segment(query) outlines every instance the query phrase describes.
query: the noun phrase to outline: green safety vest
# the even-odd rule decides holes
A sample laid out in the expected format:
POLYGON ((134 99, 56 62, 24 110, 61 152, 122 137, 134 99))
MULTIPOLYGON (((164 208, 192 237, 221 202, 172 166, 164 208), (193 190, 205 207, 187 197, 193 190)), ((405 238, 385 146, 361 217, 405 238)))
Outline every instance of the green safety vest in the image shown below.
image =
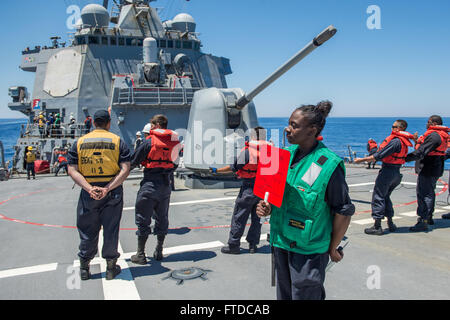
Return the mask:
MULTIPOLYGON (((299 162, 293 169, 289 167, 285 189, 281 208, 272 206, 270 237, 271 245, 290 251, 306 255, 327 252, 331 241, 333 218, 330 208, 325 201, 325 195, 328 183, 337 166, 341 165, 345 172, 343 160, 326 147, 322 142, 318 142, 317 147, 299 162)), ((286 149, 291 153, 290 166, 298 148, 297 144, 286 149)))

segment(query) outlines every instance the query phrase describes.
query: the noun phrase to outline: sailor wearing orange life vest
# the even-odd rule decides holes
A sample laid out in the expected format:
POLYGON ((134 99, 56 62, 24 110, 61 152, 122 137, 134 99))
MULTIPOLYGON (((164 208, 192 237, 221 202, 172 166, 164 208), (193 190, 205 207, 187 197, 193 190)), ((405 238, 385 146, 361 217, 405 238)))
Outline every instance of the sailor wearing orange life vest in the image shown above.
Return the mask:
MULTIPOLYGON (((369 152, 369 156, 374 154, 377 150, 378 149, 378 145, 377 145, 376 141, 371 138, 368 140, 367 147, 367 151, 369 152)), ((372 162, 368 162, 368 166, 367 169, 370 169, 372 163, 372 168, 375 169, 375 167, 376 161, 372 162)))
POLYGON ((400 173, 400 169, 405 160, 408 153, 408 147, 413 145, 409 139, 417 139, 417 135, 413 135, 404 131, 407 127, 407 122, 403 120, 396 120, 392 127, 392 133, 383 142, 377 152, 370 156, 363 158, 356 158, 353 162, 358 163, 366 161, 382 161, 382 167, 376 179, 371 203, 372 211, 372 216, 375 221, 374 225, 370 228, 365 229, 365 234, 376 235, 382 235, 383 231, 381 224, 381 220, 387 216, 389 231, 394 233, 397 229, 392 220, 394 213, 393 207, 390 196, 394 189, 401 183, 402 177, 400 173))
POLYGON ((57 176, 59 172, 63 167, 67 175, 68 173, 68 161, 66 157, 61 154, 60 154, 57 159, 57 162, 54 164, 56 165, 55 176, 57 176))
POLYGON ((177 133, 171 130, 167 129, 168 121, 167 117, 163 115, 155 115, 151 120, 151 129, 147 138, 138 147, 132 156, 131 164, 132 168, 137 167, 140 163, 144 168, 144 177, 141 183, 137 196, 135 208, 136 212, 135 217, 135 221, 138 228, 136 234, 138 238, 137 253, 130 258, 133 263, 145 265, 147 261, 145 253, 145 245, 150 233, 157 235, 157 245, 153 255, 156 260, 162 260, 163 243, 168 232, 168 214, 170 198, 172 189, 170 183, 170 174, 174 172, 178 166, 178 160, 180 144, 177 133), (152 216, 155 220, 155 226, 153 232, 150 227, 152 216))
POLYGON ((261 233, 261 226, 260 219, 256 213, 256 206, 261 199, 253 194, 253 190, 257 169, 257 164, 260 150, 262 146, 267 145, 265 129, 261 127, 257 127, 252 130, 250 140, 242 150, 239 155, 235 160, 234 164, 221 168, 210 168, 210 173, 228 173, 235 172, 238 177, 242 180, 242 185, 238 196, 235 203, 234 211, 232 217, 231 225, 228 242, 228 246, 222 247, 221 252, 227 254, 240 254, 240 240, 244 232, 249 216, 251 216, 251 224, 246 239, 249 244, 249 253, 256 253, 261 233))
MULTIPOLYGON (((446 160, 450 159, 450 138, 448 141, 448 148, 446 152, 445 159, 446 160)), ((444 219, 450 219, 450 213, 445 213, 447 214, 443 214, 442 217, 444 219)), ((449 183, 448 183, 450 186, 450 175, 449 178, 449 183)), ((449 189, 449 193, 450 195, 450 191, 449 189)))
POLYGON ((417 210, 418 220, 416 225, 410 228, 411 232, 428 231, 428 225, 434 225, 433 216, 435 201, 435 190, 437 181, 442 175, 444 171, 444 165, 448 143, 450 129, 444 126, 441 117, 437 115, 434 115, 429 118, 426 126, 427 130, 423 136, 417 140, 416 150, 407 155, 406 161, 416 161, 415 171, 418 174, 416 192, 417 194, 418 206, 417 210))

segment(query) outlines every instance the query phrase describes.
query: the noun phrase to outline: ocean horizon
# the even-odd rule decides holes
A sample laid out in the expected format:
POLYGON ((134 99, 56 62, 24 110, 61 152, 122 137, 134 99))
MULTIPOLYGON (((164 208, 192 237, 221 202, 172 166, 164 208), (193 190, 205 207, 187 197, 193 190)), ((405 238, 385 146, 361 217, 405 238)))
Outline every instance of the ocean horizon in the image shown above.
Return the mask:
MULTIPOLYGON (((379 144, 390 134, 392 123, 400 117, 328 117, 324 130, 322 131, 323 141, 327 147, 343 158, 349 156, 349 148, 356 153, 356 157, 364 157, 367 153, 366 146, 369 138, 373 139, 379 144)), ((14 146, 19 138, 21 125, 26 124, 28 119, 20 118, 0 118, 0 139, 3 143, 5 151, 5 161, 11 160, 14 154, 14 146)), ((276 146, 282 146, 282 141, 283 129, 288 125, 288 117, 258 117, 259 124, 268 130, 268 139, 272 139, 276 146)), ((418 132, 421 136, 426 130, 426 124, 428 117, 407 117, 403 119, 408 122, 407 131, 411 133, 418 132)), ((444 124, 450 125, 450 117, 443 117, 444 124)), ((446 160, 445 169, 450 169, 450 160, 446 160)), ((405 165, 408 166, 414 166, 414 161, 405 165)), ((410 152, 414 149, 410 148, 410 152)))

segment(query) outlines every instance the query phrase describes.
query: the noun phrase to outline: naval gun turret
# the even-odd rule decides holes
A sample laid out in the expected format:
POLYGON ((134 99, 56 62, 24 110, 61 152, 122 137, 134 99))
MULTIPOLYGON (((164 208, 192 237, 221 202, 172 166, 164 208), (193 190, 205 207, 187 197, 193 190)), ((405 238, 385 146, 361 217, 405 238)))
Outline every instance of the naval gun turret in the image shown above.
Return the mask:
POLYGON ((258 127, 258 121, 255 106, 251 100, 315 49, 331 38, 337 31, 333 26, 329 26, 317 36, 305 47, 296 54, 253 90, 246 95, 241 88, 211 88, 195 91, 190 111, 188 128, 184 143, 184 163, 186 167, 202 178, 218 178, 209 174, 209 166, 219 167, 231 164, 236 156, 244 145, 246 137, 249 137, 250 129, 258 127))

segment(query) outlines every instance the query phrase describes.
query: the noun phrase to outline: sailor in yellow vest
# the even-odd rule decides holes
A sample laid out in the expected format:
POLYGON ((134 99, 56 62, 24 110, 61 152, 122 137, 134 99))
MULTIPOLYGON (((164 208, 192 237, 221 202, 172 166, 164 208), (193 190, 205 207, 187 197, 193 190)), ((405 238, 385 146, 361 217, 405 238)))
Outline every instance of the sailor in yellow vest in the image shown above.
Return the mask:
POLYGON ((111 119, 107 110, 98 110, 94 116, 95 130, 81 137, 74 144, 68 154, 68 173, 77 184, 82 188, 79 199, 77 210, 77 226, 80 238, 79 252, 80 264, 80 275, 82 280, 90 279, 89 264, 98 252, 98 235, 102 226, 104 242, 102 250, 102 257, 107 261, 106 280, 114 279, 121 271, 120 267, 116 265, 117 259, 120 255, 118 251, 119 229, 123 206, 123 191, 122 184, 129 174, 130 168, 130 151, 126 145, 119 136, 109 132, 111 119))
POLYGON ((46 119, 45 119, 43 114, 42 113, 39 115, 38 122, 38 126, 40 134, 41 139, 44 138, 45 127, 46 123, 46 119))
POLYGON ((257 204, 257 214, 261 217, 271 215, 270 223, 271 227, 270 234, 271 245, 274 246, 275 264, 277 276, 277 298, 281 300, 325 299, 324 283, 325 277, 325 269, 330 258, 334 262, 340 261, 343 257, 342 253, 337 249, 346 232, 355 209, 349 197, 347 184, 345 180, 345 169, 342 159, 330 150, 320 141, 316 140, 325 125, 325 120, 332 106, 331 102, 325 101, 316 105, 308 105, 295 109, 289 120, 289 125, 286 130, 288 140, 291 145, 288 149, 291 155, 284 196, 281 208, 274 207, 262 200, 257 204))
POLYGON ((27 148, 26 157, 25 159, 26 163, 27 179, 30 180, 30 173, 33 177, 34 180, 35 178, 35 172, 34 163, 36 159, 36 155, 34 151, 32 146, 28 146, 27 148))

